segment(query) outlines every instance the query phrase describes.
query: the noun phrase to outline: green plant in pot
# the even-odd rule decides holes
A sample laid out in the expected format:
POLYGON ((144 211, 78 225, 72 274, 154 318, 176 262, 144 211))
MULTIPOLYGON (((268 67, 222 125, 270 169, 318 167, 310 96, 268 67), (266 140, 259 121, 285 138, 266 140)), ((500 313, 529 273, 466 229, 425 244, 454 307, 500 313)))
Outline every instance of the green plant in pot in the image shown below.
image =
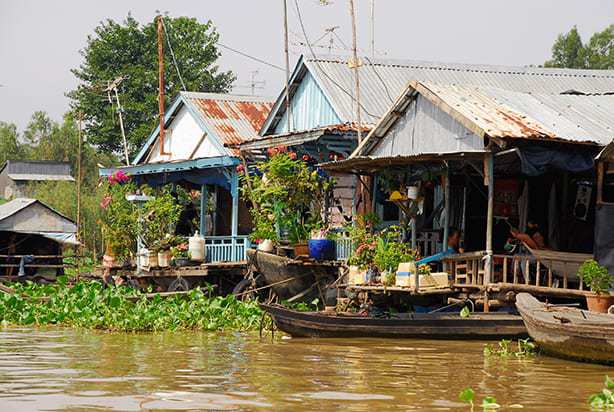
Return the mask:
POLYGON ((190 262, 189 255, 189 246, 187 242, 183 242, 178 244, 171 249, 172 258, 175 265, 180 267, 184 266, 188 266, 190 262))
POLYGON ((614 279, 609 273, 608 268, 591 259, 584 262, 579 268, 578 273, 585 284, 589 287, 592 294, 586 296, 588 310, 598 312, 607 313, 609 307, 614 305, 614 296, 610 293, 610 289, 614 283, 614 279))
POLYGON ((378 235, 374 258, 374 263, 380 273, 380 278, 383 284, 389 286, 395 284, 395 274, 400 263, 407 262, 415 260, 415 253, 409 246, 401 241, 401 233, 398 227, 392 226, 382 232, 379 237, 378 235))

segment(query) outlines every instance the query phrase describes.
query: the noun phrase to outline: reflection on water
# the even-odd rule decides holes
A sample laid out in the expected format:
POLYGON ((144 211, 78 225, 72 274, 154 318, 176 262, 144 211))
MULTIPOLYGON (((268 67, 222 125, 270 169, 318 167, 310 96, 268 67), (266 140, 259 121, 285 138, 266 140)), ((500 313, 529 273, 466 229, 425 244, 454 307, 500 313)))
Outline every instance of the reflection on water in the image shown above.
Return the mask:
POLYGON ((199 410, 206 409, 229 410, 295 410, 302 409, 335 410, 341 407, 350 411, 393 410, 463 411, 468 409, 457 401, 458 392, 469 385, 479 397, 493 395, 502 405, 521 404, 527 410, 551 411, 570 410, 586 410, 586 399, 590 393, 600 390, 605 373, 614 374, 607 367, 569 362, 543 357, 528 360, 508 359, 483 359, 483 342, 404 340, 329 340, 287 339, 259 341, 257 336, 236 334, 219 335, 202 333, 116 334, 64 329, 0 329, 0 411, 62 410, 199 410))

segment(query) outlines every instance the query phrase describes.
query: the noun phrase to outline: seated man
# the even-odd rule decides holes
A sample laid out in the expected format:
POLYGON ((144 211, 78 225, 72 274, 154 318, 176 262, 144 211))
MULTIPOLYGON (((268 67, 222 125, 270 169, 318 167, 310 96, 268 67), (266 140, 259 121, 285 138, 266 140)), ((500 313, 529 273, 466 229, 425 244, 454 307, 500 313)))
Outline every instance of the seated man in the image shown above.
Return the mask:
POLYGON ((522 242, 532 249, 547 249, 544 236, 541 233, 538 224, 530 220, 527 224, 527 233, 522 233, 517 229, 513 227, 510 228, 510 233, 512 237, 522 242))

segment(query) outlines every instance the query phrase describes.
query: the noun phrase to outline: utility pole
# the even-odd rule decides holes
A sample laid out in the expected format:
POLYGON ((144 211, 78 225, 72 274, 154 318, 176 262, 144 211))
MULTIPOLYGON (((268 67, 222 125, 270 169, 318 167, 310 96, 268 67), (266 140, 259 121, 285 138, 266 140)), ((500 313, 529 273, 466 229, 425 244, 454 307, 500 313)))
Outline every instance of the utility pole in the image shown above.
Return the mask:
POLYGON ((357 130, 358 144, 362 143, 361 122, 360 88, 360 83, 359 72, 360 62, 357 55, 357 46, 356 23, 355 9, 353 0, 349 0, 349 4, 352 29, 352 48, 353 58, 350 67, 353 68, 355 81, 355 94, 357 130))
POLYGON ((123 143, 126 166, 129 166, 130 162, 129 159, 127 143, 124 126, 121 106, 118 93, 118 86, 124 79, 123 75, 111 81, 108 81, 107 87, 106 89, 109 103, 113 104, 111 96, 111 92, 114 92, 119 120, 123 143))
POLYGON ((76 218, 77 234, 77 239, 80 243, 82 238, 81 233, 81 186, 82 174, 81 170, 82 156, 82 123, 83 115, 80 111, 78 114, 78 141, 77 164, 77 178, 76 182, 77 210, 76 218))
POLYGON ((285 87, 285 91, 286 111, 288 119, 287 124, 287 132, 290 133, 292 129, 292 116, 290 102, 289 84, 290 78, 289 53, 288 26, 287 0, 282 0, 283 4, 284 26, 284 42, 285 64, 285 72, 286 78, 285 87))
POLYGON ((375 56, 375 0, 371 0, 370 3, 371 9, 370 18, 371 16, 370 22, 371 22, 370 26, 371 48, 371 57, 374 58, 375 56))
POLYGON ((165 109, 164 104, 164 58, 163 35, 163 26, 162 15, 160 14, 157 18, 157 34, 159 69, 159 137, 160 155, 168 155, 171 154, 164 151, 165 140, 165 130, 164 113, 165 109))

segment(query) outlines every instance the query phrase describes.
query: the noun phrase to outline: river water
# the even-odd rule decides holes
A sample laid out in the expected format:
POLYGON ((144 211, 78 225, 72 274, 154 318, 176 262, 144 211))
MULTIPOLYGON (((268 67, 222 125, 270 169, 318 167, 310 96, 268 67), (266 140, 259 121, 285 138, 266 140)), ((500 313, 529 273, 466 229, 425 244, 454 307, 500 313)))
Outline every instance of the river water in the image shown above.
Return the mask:
POLYGON ((483 354, 484 342, 356 339, 352 340, 267 338, 260 341, 257 334, 218 334, 187 332, 155 334, 125 334, 67 329, 42 329, 10 328, 0 330, 0 411, 65 410, 288 410, 423 411, 469 411, 468 407, 458 402, 458 394, 464 387, 473 387, 479 400, 486 395, 494 396, 507 411, 518 405, 532 411, 587 411, 587 395, 601 389, 605 374, 614 375, 614 370, 603 366, 582 364, 540 356, 530 360, 485 358, 483 354))

